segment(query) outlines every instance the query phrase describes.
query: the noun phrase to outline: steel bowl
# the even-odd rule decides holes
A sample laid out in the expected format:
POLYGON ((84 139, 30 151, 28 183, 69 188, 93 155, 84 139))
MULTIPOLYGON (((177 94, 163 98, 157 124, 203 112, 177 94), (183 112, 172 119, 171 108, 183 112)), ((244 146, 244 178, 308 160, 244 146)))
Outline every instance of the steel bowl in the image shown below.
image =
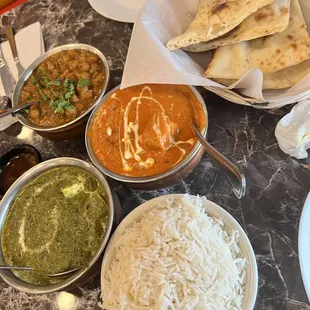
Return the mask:
MULTIPOLYGON (((15 182, 6 193, 0 203, 0 236, 1 236, 4 223, 12 203, 24 186, 34 178, 44 172, 52 168, 63 166, 71 166, 83 168, 94 175, 100 181, 103 186, 107 196, 107 200, 109 211, 108 223, 107 228, 99 249, 90 262, 87 268, 79 270, 64 280, 56 284, 48 285, 38 285, 30 284, 20 279, 10 270, 0 270, 0 275, 6 283, 23 292, 38 294, 47 293, 68 289, 85 284, 87 282, 93 278, 100 270, 101 259, 99 259, 102 255, 111 233, 114 217, 114 211, 118 201, 115 195, 110 188, 104 176, 92 165, 78 159, 63 157, 49 160, 41 163, 30 169, 15 182)), ((2 247, 0 247, 0 265, 5 265, 5 263, 2 252, 2 247)))
POLYGON ((16 114, 16 117, 21 124, 37 132, 37 133, 45 138, 53 140, 63 140, 72 138, 83 135, 88 116, 92 109, 100 102, 106 91, 110 78, 110 71, 107 59, 105 57, 99 50, 92 46, 85 44, 75 43, 77 44, 70 44, 57 47, 47 52, 34 61, 23 73, 20 77, 14 91, 12 99, 12 105, 15 106, 19 105, 19 100, 21 91, 24 84, 28 79, 34 70, 36 68, 45 60, 52 55, 64 50, 80 49, 87 50, 94 53, 99 56, 104 66, 105 74, 105 80, 101 91, 99 94, 97 99, 91 107, 76 119, 66 124, 55 127, 46 127, 35 125, 30 122, 20 113, 16 114))
MULTIPOLYGON (((130 177, 118 174, 108 169, 98 160, 93 151, 89 137, 88 132, 91 127, 97 111, 105 102, 120 86, 117 86, 104 96, 102 100, 96 107, 89 118, 86 128, 85 137, 85 141, 88 154, 91 160, 100 171, 111 178, 124 183, 130 187, 140 189, 152 190, 166 187, 174 184, 180 181, 187 175, 192 172, 194 168, 198 165, 203 155, 204 151, 201 144, 197 141, 189 154, 179 163, 168 170, 156 175, 144 177, 130 177)), ((206 121, 206 126, 202 133, 203 137, 206 138, 208 125, 208 112, 204 100, 198 91, 193 86, 189 86, 200 103, 205 113, 206 121)))

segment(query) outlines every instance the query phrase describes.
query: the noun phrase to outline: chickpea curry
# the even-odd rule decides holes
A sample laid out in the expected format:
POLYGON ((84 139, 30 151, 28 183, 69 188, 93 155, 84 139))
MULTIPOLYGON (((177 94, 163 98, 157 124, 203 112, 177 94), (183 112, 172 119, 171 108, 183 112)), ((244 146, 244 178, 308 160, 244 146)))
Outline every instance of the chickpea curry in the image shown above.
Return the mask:
POLYGON ((99 56, 92 52, 81 49, 74 49, 70 50, 64 50, 52 55, 45 60, 35 69, 22 88, 19 103, 21 104, 31 101, 39 101, 23 114, 33 124, 45 127, 53 127, 63 125, 72 121, 81 115, 93 105, 101 92, 105 78, 104 66, 99 56))
POLYGON ((203 130, 206 126, 206 115, 202 106, 191 89, 187 86, 175 85, 140 85, 120 90, 116 90, 97 110, 92 121, 88 134, 92 149, 96 157, 106 168, 115 173, 122 175, 134 177, 141 177, 155 175, 168 170, 182 161, 195 145, 196 139, 191 125, 193 121, 199 129, 203 130))

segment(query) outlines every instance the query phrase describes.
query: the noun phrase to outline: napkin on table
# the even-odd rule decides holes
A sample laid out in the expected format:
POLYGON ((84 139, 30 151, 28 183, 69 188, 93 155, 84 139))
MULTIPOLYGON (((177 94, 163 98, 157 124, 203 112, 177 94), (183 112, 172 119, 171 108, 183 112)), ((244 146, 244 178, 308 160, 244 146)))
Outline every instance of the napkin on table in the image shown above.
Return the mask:
MULTIPOLYGON (((25 69, 41 55, 45 52, 41 26, 39 21, 24 28, 17 33, 15 37, 19 59, 21 64, 25 69)), ((0 45, 2 57, 3 57, 16 82, 17 82, 18 78, 18 73, 8 40, 0 45)), ((13 116, 8 116, 0 119, 0 131, 1 131, 7 128, 17 121, 13 116)), ((3 87, 1 79, 0 81, 0 96, 5 96, 5 93, 3 87)))
POLYGON ((307 148, 308 150, 310 147, 310 99, 299 102, 294 107, 291 112, 284 116, 278 123, 276 127, 275 134, 279 144, 280 149, 284 152, 295 158, 299 159, 308 158, 307 148))

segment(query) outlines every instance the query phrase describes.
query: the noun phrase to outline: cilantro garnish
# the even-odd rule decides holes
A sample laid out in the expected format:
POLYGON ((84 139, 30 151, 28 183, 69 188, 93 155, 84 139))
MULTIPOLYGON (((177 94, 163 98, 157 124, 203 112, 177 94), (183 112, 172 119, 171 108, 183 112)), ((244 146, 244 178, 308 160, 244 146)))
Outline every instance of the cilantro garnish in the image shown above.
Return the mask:
MULTIPOLYGON (((30 81, 31 83, 36 86, 41 97, 43 102, 48 102, 55 113, 61 113, 65 110, 70 110, 75 106, 71 104, 70 99, 72 95, 76 94, 76 87, 77 83, 74 81, 69 79, 65 79, 62 84, 61 77, 54 80, 50 81, 47 76, 41 76, 39 81, 43 82, 41 86, 35 77, 31 74, 30 81), (60 86, 64 86, 56 92, 51 86, 60 86), (53 98, 48 97, 53 95, 53 98), (44 92, 45 89, 48 92, 44 92)), ((81 79, 79 82, 84 86, 89 85, 90 81, 86 79, 81 79)))
POLYGON ((61 84, 61 78, 58 78, 52 81, 49 81, 48 85, 51 86, 60 86, 61 84))
POLYGON ((65 110, 69 110, 69 109, 73 108, 73 106, 70 102, 70 98, 75 94, 75 82, 69 79, 65 79, 63 84, 64 88, 65 88, 63 93, 57 98, 50 100, 50 104, 55 113, 61 113, 65 110))
POLYGON ((75 94, 75 87, 73 83, 70 83, 67 88, 67 91, 64 96, 66 100, 67 99, 70 99, 73 94, 75 94))
POLYGON ((90 80, 88 79, 83 79, 83 78, 79 80, 77 84, 77 88, 78 86, 79 88, 85 86, 89 86, 90 84, 90 80))
POLYGON ((49 80, 46 76, 42 76, 41 78, 46 86, 48 87, 50 81, 49 80))
POLYGON ((65 110, 71 109, 72 108, 72 104, 67 100, 65 100, 61 99, 57 104, 57 106, 55 110, 53 111, 56 113, 60 113, 64 111, 65 110))
POLYGON ((30 79, 31 82, 34 86, 35 84, 36 86, 37 82, 34 76, 32 75, 31 74, 30 79))

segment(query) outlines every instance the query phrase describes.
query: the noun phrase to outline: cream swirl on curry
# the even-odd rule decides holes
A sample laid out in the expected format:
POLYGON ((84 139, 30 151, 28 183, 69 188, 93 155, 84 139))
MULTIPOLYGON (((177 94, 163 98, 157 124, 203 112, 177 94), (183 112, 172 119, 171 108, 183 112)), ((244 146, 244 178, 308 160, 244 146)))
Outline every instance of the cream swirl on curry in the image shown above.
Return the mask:
POLYGON ((195 135, 190 127, 193 121, 201 131, 206 125, 205 113, 201 104, 188 86, 174 85, 140 85, 121 90, 116 90, 100 107, 96 113, 88 133, 93 151, 98 160, 108 169, 116 173, 127 176, 140 177, 154 175, 166 171, 180 162, 192 149, 196 141, 195 135))

